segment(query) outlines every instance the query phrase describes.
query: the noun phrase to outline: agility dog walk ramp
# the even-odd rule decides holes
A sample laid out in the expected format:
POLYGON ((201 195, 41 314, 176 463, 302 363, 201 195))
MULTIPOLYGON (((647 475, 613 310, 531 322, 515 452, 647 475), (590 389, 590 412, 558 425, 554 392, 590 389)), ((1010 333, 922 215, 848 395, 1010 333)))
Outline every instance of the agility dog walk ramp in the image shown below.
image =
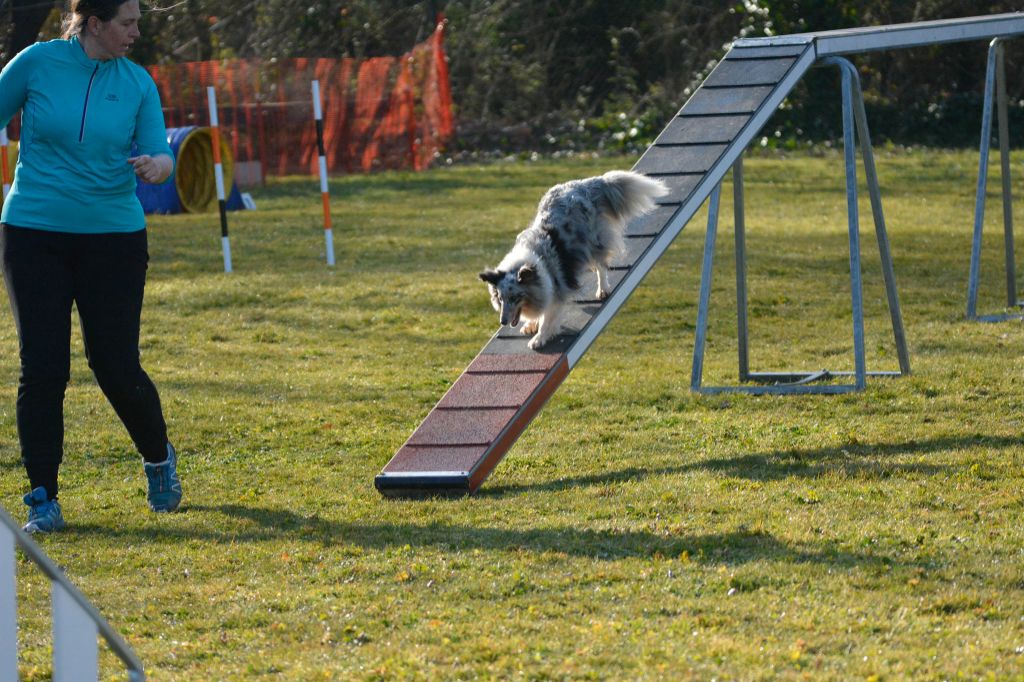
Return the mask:
MULTIPOLYGON (((626 252, 611 268, 612 293, 602 302, 580 295, 565 316, 562 334, 538 352, 527 349, 528 338, 514 329, 500 329, 376 477, 375 487, 386 497, 457 496, 473 493, 481 485, 679 233, 716 189, 794 86, 819 59, 857 52, 979 39, 1024 33, 1024 15, 1014 14, 956 20, 737 41, 632 169, 663 181, 671 191, 659 199, 657 209, 627 226, 626 252)), ((593 281, 586 281, 579 291, 594 291, 593 281)))
MULTIPOLYGON (((671 192, 658 200, 656 209, 627 226, 626 252, 611 266, 612 293, 603 302, 579 297, 565 316, 562 334, 538 352, 527 349, 528 338, 515 329, 500 329, 375 479, 376 488, 386 496, 459 495, 474 492, 502 458, 699 207, 815 59, 810 39, 799 44, 762 48, 733 48, 632 169, 663 180, 671 192)), ((588 280, 579 291, 588 293, 595 289, 588 280)))

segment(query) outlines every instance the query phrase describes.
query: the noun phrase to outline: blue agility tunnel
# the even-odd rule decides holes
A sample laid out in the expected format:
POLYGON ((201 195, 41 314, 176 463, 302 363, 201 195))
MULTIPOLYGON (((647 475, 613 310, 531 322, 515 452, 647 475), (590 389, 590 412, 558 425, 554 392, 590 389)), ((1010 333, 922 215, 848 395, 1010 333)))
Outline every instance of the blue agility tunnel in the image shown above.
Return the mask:
MULTIPOLYGON (((146 214, 203 213, 217 211, 218 205, 215 183, 215 168, 212 151, 212 139, 211 128, 190 126, 167 129, 168 141, 175 158, 175 171, 165 183, 158 185, 138 182, 136 193, 146 214)), ((233 179, 233 160, 230 149, 221 137, 221 155, 225 185, 230 186, 230 192, 226 202, 228 210, 240 210, 244 208, 240 193, 233 179)))

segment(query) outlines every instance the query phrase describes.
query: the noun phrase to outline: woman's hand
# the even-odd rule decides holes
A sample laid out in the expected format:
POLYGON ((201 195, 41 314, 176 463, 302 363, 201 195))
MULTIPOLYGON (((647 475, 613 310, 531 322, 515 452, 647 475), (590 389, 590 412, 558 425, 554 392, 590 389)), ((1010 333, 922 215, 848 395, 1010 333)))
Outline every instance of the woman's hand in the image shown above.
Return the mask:
POLYGON ((128 158, 127 162, 133 165, 134 171, 137 177, 142 181, 153 184, 159 184, 166 180, 170 175, 173 170, 173 160, 168 156, 163 154, 159 154, 155 156, 143 155, 128 158))

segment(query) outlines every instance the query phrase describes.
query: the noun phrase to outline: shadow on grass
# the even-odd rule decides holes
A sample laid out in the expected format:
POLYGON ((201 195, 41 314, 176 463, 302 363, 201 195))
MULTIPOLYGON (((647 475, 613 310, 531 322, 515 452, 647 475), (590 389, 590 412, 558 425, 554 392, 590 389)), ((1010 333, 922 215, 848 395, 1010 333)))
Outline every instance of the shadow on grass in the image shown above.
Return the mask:
POLYGON ((333 546, 357 546, 365 549, 384 550, 412 547, 457 551, 476 550, 551 553, 610 561, 632 558, 685 558, 698 563, 742 564, 765 560, 792 563, 815 563, 841 567, 870 566, 884 567, 915 566, 919 563, 873 553, 862 553, 841 549, 833 542, 787 544, 768 533, 741 528, 733 532, 678 536, 631 530, 595 530, 572 528, 513 529, 443 524, 382 523, 368 524, 329 521, 315 515, 303 516, 286 510, 227 504, 189 506, 185 513, 226 516, 231 519, 222 531, 206 528, 120 528, 87 524, 69 526, 70 532, 113 538, 121 542, 143 541, 152 544, 176 545, 182 542, 209 542, 237 547, 243 544, 292 542, 298 539, 319 544, 326 548, 333 546))
POLYGON ((482 497, 496 497, 542 491, 558 491, 639 480, 655 476, 670 476, 696 471, 710 471, 733 477, 761 481, 772 481, 792 477, 817 478, 827 473, 841 471, 850 477, 864 479, 882 479, 905 474, 934 475, 949 471, 950 467, 938 464, 890 462, 885 458, 982 447, 993 449, 1020 448, 1022 443, 1019 437, 974 436, 944 437, 930 440, 872 445, 859 444, 806 450, 783 450, 767 453, 698 461, 683 465, 648 469, 636 467, 603 473, 532 484, 511 484, 482 488, 478 495, 482 497))

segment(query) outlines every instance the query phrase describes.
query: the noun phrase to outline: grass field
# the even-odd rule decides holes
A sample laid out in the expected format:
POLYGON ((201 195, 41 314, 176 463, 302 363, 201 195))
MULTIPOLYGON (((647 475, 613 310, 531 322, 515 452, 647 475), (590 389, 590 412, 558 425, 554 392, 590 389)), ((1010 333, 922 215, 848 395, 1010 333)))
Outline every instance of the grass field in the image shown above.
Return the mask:
MULTIPOLYGON (((86 367, 76 329, 61 499, 70 527, 40 543, 135 649, 153 680, 348 679, 1024 679, 1024 331, 1020 322, 980 324, 963 321, 977 153, 881 152, 879 168, 913 369, 909 378, 870 380, 866 392, 836 397, 698 397, 688 391, 705 217, 695 217, 475 498, 387 502, 371 481, 490 336, 497 322, 475 273, 499 259, 551 183, 633 164, 628 158, 507 164, 333 179, 338 266, 325 267, 316 181, 285 178, 255 192, 258 211, 231 216, 235 274, 223 275, 216 216, 151 218, 151 268, 143 326, 143 363, 161 391, 187 494, 183 513, 161 517, 146 512, 142 464, 86 367)), ((842 158, 832 152, 823 157, 751 158, 746 172, 752 370, 853 369, 842 158)), ((735 383, 736 353, 730 211, 723 212, 704 381, 735 383)), ((25 488, 13 419, 18 345, 6 308, 0 334, 0 503, 20 519, 25 488)), ((25 560, 19 560, 22 678, 41 681, 50 675, 48 587, 25 560)), ((867 202, 862 202, 868 369, 897 369, 867 202)), ((996 311, 1004 298, 998 204, 992 200, 984 251, 981 311, 996 311)), ((120 675, 115 658, 103 653, 104 679, 120 675)))

